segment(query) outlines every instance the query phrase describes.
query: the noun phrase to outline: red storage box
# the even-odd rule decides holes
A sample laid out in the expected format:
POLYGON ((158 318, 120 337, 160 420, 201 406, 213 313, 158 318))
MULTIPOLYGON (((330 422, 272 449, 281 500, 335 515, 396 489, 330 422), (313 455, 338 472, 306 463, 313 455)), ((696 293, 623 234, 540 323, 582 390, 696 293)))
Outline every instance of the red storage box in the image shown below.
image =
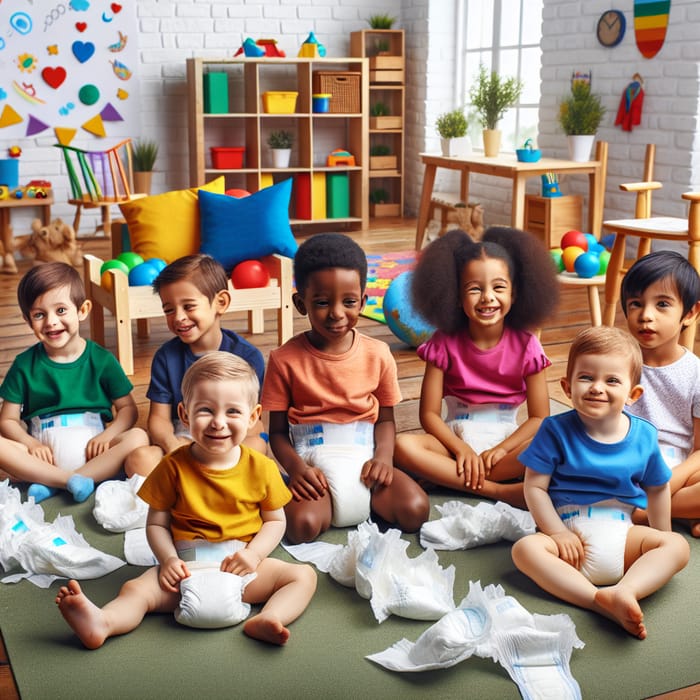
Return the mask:
POLYGON ((212 164, 214 169, 239 169, 243 167, 243 162, 245 151, 245 147, 211 147, 212 164))

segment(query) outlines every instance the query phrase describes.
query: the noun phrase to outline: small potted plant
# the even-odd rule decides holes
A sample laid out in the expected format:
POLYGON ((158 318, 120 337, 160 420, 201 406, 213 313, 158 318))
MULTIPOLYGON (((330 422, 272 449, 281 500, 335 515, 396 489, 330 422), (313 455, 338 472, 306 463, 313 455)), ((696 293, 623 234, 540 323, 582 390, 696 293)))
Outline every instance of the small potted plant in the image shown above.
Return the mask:
POLYGON ((369 167, 371 171, 382 170, 397 170, 397 156, 391 154, 391 148, 385 144, 375 144, 370 149, 370 160, 369 167))
POLYGON ((381 14, 378 13, 367 18, 367 22, 372 29, 379 30, 386 30, 391 29, 397 18, 385 13, 381 14))
POLYGON ((375 217, 400 216, 400 204, 390 202, 390 196, 386 189, 382 188, 375 188, 370 193, 370 216, 375 217))
POLYGON ((488 72, 486 68, 482 63, 477 77, 469 92, 471 102, 484 129, 483 133, 484 141, 484 152, 487 157, 497 156, 500 149, 501 132, 497 128, 498 123, 507 109, 516 104, 519 99, 523 89, 523 82, 516 77, 503 77, 494 71, 488 72))
POLYGON ((469 123, 468 119, 462 108, 456 108, 438 116, 436 123, 436 129, 441 139, 442 155, 449 156, 467 155, 471 150, 471 142, 467 134, 469 123))
POLYGON ((567 137, 570 159, 576 161, 590 161, 590 155, 595 136, 606 110, 599 96, 591 92, 591 87, 589 81, 579 80, 573 80, 571 87, 571 93, 560 104, 558 119, 561 127, 567 137))
POLYGON ((391 109, 387 104, 381 101, 377 101, 370 107, 370 129, 382 130, 387 129, 400 129, 402 126, 402 116, 391 116, 391 109))
POLYGON ((158 143, 154 140, 140 139, 135 142, 132 146, 133 181, 134 191, 138 193, 150 194, 153 169, 156 161, 159 149, 158 143))
POLYGON ((289 165, 294 136, 292 132, 284 130, 274 130, 268 135, 267 143, 271 150, 273 165, 276 168, 287 168, 289 165))

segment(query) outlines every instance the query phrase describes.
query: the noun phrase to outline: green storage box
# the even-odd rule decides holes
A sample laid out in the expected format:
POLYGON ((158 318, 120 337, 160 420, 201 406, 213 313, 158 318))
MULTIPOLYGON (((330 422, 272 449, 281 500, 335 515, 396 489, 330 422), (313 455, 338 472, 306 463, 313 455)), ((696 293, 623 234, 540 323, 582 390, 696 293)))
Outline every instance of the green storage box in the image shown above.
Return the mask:
POLYGON ((328 218, 347 218, 350 216, 349 193, 349 180, 347 172, 339 173, 329 173, 326 174, 326 188, 327 200, 326 205, 328 218))
POLYGON ((211 72, 203 74, 204 101, 204 113, 221 114, 229 113, 228 94, 228 75, 224 72, 211 72))

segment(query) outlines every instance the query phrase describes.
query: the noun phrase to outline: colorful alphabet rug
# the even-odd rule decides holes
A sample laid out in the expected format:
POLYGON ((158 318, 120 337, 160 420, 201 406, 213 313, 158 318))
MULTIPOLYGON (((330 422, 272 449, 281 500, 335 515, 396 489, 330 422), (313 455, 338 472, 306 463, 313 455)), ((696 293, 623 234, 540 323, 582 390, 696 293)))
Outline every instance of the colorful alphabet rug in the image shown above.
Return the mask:
POLYGON ((367 289, 368 300, 362 313, 366 317, 386 324, 383 311, 383 302, 384 296, 392 280, 402 273, 412 269, 416 260, 416 254, 414 250, 383 254, 375 254, 367 255, 368 268, 367 289))

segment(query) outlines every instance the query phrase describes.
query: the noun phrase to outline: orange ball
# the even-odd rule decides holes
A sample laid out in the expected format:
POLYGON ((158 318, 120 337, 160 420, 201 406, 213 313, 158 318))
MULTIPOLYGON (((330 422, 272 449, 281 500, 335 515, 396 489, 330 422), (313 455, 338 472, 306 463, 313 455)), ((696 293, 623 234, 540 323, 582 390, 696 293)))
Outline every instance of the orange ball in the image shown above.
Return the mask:
POLYGON ((578 246, 569 246, 563 249, 562 258, 566 271, 570 272, 574 272, 574 265, 576 258, 577 258, 586 251, 578 246))

